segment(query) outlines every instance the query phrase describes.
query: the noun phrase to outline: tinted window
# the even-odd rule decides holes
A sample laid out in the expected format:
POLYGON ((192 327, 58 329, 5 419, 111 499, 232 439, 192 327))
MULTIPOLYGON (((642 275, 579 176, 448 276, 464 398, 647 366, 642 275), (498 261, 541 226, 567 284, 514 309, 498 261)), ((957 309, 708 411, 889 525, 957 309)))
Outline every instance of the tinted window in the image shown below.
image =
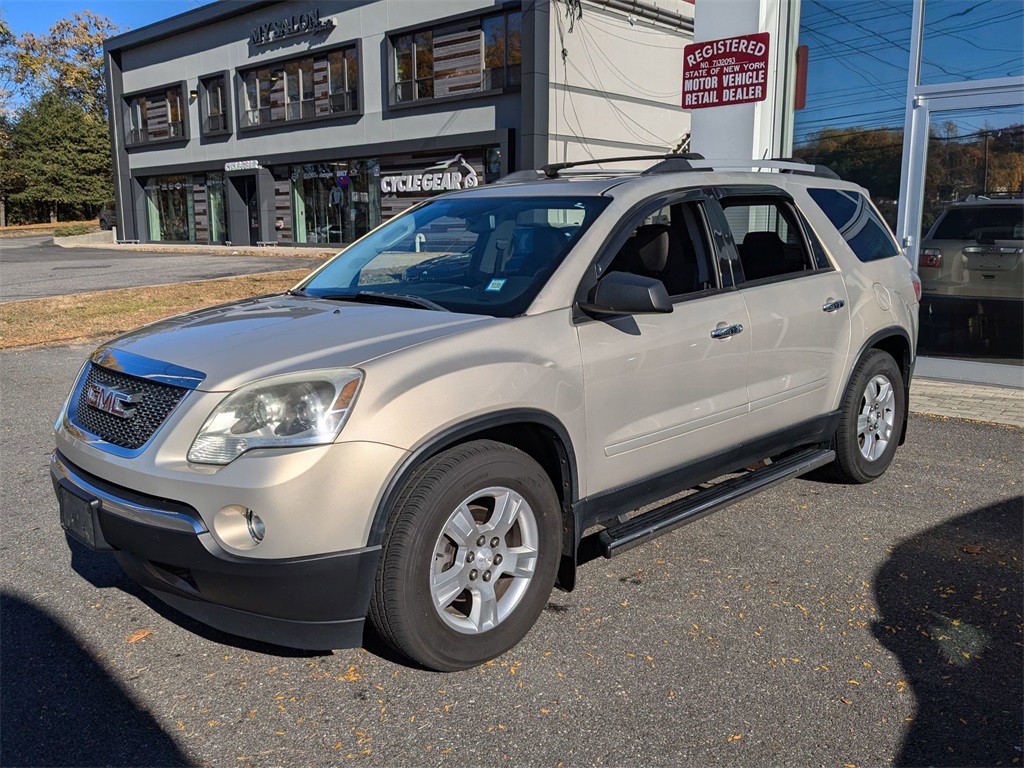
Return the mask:
POLYGON ((607 198, 459 198, 439 199, 413 209, 392 220, 348 248, 300 287, 308 294, 341 299, 366 291, 428 300, 450 311, 506 317, 522 314, 579 237, 608 203, 607 198))
POLYGON ((855 191, 815 188, 809 188, 807 192, 844 238, 859 260, 865 262, 895 256, 900 252, 898 247, 868 199, 855 191))
POLYGON ((976 206, 948 209, 938 222, 930 239, 957 240, 998 239, 1024 239, 1024 205, 1001 205, 989 207, 976 206))

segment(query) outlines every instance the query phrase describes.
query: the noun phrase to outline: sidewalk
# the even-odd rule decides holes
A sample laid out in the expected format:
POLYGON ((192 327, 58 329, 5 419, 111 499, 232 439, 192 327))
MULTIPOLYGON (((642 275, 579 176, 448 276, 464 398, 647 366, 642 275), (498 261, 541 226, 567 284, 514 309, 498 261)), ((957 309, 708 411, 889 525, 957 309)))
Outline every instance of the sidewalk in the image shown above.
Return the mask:
POLYGON ((948 417, 1019 427, 1024 427, 1024 390, 1010 387, 1000 387, 918 378, 914 378, 911 385, 910 411, 914 413, 948 417))

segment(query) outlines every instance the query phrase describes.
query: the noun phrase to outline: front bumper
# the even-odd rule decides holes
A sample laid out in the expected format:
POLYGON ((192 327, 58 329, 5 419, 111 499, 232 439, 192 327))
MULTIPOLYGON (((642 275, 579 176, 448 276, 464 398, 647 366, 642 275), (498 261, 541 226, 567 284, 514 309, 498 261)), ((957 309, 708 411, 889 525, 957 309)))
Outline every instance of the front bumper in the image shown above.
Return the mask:
POLYGON ((217 543, 197 512, 184 504, 136 493, 110 484, 73 465, 57 451, 51 458, 51 479, 59 499, 68 492, 84 502, 82 509, 89 509, 87 543, 95 549, 112 551, 125 572, 163 601, 187 615, 220 630, 256 640, 302 649, 324 649, 360 646, 380 550, 374 547, 293 558, 275 559, 247 558, 226 551, 217 543))

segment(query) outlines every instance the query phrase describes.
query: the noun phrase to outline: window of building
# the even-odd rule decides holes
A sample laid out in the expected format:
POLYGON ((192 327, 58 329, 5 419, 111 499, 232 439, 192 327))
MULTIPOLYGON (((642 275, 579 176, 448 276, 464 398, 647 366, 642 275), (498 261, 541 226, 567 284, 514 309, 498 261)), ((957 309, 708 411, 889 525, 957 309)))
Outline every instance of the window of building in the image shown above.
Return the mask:
POLYGON ((124 118, 125 141, 128 146, 164 141, 171 141, 187 138, 183 92, 183 83, 161 89, 125 97, 124 118))
POLYGON ((360 110, 359 89, 359 60, 357 47, 352 45, 315 56, 307 56, 243 72, 244 100, 243 127, 252 127, 356 113, 360 110))
POLYGON ((392 38, 394 78, 391 93, 391 104, 399 104, 471 94, 489 90, 518 87, 521 83, 522 49, 522 11, 516 11, 402 34, 392 38))
POLYGON ((275 230, 279 242, 307 243, 351 243, 381 223, 381 210, 379 180, 380 174, 377 160, 353 160, 274 167, 273 171, 275 182, 275 230))
POLYGON ((229 132, 226 75, 222 74, 200 80, 200 98, 201 130, 203 135, 215 135, 229 132))
POLYGON ((182 175, 151 177, 145 183, 146 206, 149 240, 155 242, 224 242, 226 238, 226 214, 224 188, 224 175, 221 171, 203 175, 191 176, 182 175))

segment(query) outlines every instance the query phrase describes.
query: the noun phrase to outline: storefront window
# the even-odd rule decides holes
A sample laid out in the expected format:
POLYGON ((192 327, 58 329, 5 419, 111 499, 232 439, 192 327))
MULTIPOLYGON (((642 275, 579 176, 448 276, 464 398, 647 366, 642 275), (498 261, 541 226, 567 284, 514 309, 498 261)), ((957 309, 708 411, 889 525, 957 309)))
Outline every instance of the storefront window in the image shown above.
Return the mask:
POLYGON ((150 242, 224 242, 226 238, 226 214, 223 172, 214 172, 204 175, 188 176, 180 175, 149 178, 145 186, 148 228, 150 242))
POLYGON ((359 106, 359 75, 358 52, 354 45, 321 55, 295 59, 271 66, 243 72, 245 108, 243 126, 248 127, 311 119, 333 115, 358 112, 359 106))
POLYGON ((150 241, 195 241, 196 237, 195 227, 194 206, 191 178, 186 176, 151 177, 145 186, 150 241))
POLYGON ((376 183, 380 168, 375 161, 362 161, 308 164, 291 166, 291 214, 286 217, 282 215, 281 194, 283 190, 278 189, 278 233, 281 240, 290 235, 294 243, 346 243, 353 242, 381 222, 379 189, 376 183))

